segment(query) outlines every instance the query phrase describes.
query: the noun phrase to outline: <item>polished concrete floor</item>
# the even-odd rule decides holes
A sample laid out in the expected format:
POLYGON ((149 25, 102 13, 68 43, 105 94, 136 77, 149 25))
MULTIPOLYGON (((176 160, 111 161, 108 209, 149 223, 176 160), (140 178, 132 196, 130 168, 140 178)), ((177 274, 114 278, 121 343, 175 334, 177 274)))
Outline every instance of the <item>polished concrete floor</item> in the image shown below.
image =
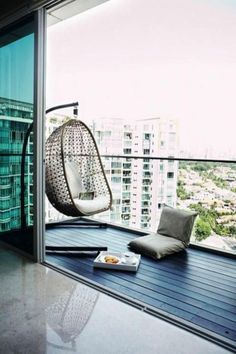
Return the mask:
POLYGON ((42 265, 35 264, 7 249, 0 248, 0 353, 13 354, 75 353, 86 354, 141 354, 168 353, 183 354, 225 354, 230 352, 206 340, 121 302, 60 274, 42 265))

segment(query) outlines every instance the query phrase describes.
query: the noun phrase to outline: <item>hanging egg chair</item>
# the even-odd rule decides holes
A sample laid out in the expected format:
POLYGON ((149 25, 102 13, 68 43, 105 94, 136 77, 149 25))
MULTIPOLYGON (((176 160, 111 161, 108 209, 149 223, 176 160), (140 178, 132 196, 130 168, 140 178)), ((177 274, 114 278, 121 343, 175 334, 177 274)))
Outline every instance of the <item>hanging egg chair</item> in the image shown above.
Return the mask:
POLYGON ((97 146, 94 138, 89 128, 82 121, 75 119, 71 119, 51 133, 47 140, 45 152, 46 156, 46 194, 51 204, 60 212, 68 216, 78 217, 79 216, 90 216, 107 210, 111 208, 112 200, 112 195, 104 170, 97 146))
MULTIPOLYGON (((45 151, 46 172, 45 175, 46 193, 51 204, 60 212, 68 216, 78 217, 83 216, 90 216, 108 210, 112 204, 112 195, 103 167, 97 146, 94 138, 89 128, 82 121, 75 119, 71 119, 51 133, 46 142, 45 151)), ((21 225, 22 229, 27 229, 27 223, 25 209, 25 164, 27 147, 29 136, 33 129, 34 121, 28 127, 23 143, 21 167, 21 225)), ((46 245, 46 252, 57 251, 105 251, 108 247, 88 246, 52 246, 46 245)), ((74 107, 74 115, 77 115, 78 102, 55 106, 46 110, 46 114, 55 110, 65 108, 74 107)), ((46 228, 62 225, 66 226, 75 225, 77 228, 81 224, 75 223, 70 224, 66 221, 46 224, 46 228)), ((81 225, 104 227, 107 224, 90 222, 87 221, 81 225)))

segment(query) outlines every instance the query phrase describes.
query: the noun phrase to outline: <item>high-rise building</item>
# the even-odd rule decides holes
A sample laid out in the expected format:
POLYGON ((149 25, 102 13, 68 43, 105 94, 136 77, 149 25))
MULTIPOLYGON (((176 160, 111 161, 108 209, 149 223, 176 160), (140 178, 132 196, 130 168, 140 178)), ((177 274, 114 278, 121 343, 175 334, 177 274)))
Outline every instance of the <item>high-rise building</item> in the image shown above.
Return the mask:
POLYGON ((111 158, 105 158, 105 170, 110 182, 113 195, 113 205, 112 210, 101 215, 105 219, 109 219, 110 222, 120 223, 129 227, 153 230, 156 229, 159 217, 161 205, 165 203, 172 206, 176 206, 176 197, 178 161, 166 160, 167 157, 172 158, 175 156, 178 148, 178 127, 176 122, 172 119, 151 118, 142 120, 127 124, 122 119, 102 119, 93 123, 93 132, 102 155, 115 155, 111 158), (126 158, 117 157, 121 155, 126 155, 126 158), (146 156, 142 158, 137 157, 146 156))
MULTIPOLYGON (((15 100, 7 99, 0 97, 0 127, 1 131, 0 142, 0 201, 0 231, 6 231, 19 228, 21 224, 21 207, 20 203, 21 191, 21 169, 22 151, 23 143, 27 129, 33 118, 33 106, 32 104, 15 100)), ((25 166, 25 174, 24 179, 26 192, 25 195, 25 210, 27 223, 32 225, 33 219, 33 213, 32 209, 33 201, 33 166, 32 155, 33 144, 30 136, 27 148, 27 154, 25 166)))

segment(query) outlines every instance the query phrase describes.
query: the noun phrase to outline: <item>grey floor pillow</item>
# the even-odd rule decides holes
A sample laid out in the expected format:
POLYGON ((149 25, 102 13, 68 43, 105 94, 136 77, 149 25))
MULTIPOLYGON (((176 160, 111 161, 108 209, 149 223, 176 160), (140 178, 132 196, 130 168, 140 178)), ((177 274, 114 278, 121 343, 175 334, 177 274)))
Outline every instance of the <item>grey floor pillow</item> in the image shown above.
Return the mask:
POLYGON ((128 245, 131 249, 139 253, 144 254, 151 257, 155 259, 159 259, 170 254, 180 251, 187 247, 190 241, 191 234, 197 213, 189 210, 177 209, 164 205, 162 211, 158 228, 157 233, 153 233, 145 236, 139 237, 131 241, 128 245))
POLYGON ((157 233, 152 234, 136 238, 130 242, 129 242, 128 246, 135 252, 149 256, 155 259, 159 259, 170 254, 181 251, 186 248, 182 241, 174 238, 164 236, 157 233))
POLYGON ((159 234, 175 238, 182 241, 186 246, 188 246, 190 239, 193 226, 197 213, 194 211, 179 209, 174 208, 164 205, 161 215, 160 220, 157 231, 159 234))

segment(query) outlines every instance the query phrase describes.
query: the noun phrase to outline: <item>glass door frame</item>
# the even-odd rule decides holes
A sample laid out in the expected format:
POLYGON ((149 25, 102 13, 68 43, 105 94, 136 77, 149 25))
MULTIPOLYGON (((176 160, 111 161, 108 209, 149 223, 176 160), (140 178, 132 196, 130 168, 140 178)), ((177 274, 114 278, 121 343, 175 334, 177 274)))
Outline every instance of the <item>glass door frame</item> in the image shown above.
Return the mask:
POLYGON ((34 155, 36 158, 34 165, 34 216, 35 220, 34 225, 33 241, 34 249, 34 260, 37 262, 43 262, 45 255, 44 235, 45 227, 45 195, 44 160, 45 162, 44 153, 44 146, 45 136, 44 138, 45 125, 44 121, 45 117, 45 85, 46 63, 46 11, 44 7, 35 12, 35 57, 34 98, 36 123, 34 127, 34 155))
POLYGON ((33 154, 34 158, 33 169, 33 215, 34 220, 33 227, 33 247, 32 254, 27 253, 7 243, 1 242, 7 246, 26 256, 36 262, 42 262, 44 258, 44 240, 43 238, 45 226, 44 217, 44 167, 43 163, 44 159, 44 123, 45 101, 45 73, 46 23, 46 12, 44 8, 40 8, 34 12, 23 14, 16 20, 10 21, 4 26, 0 26, 0 29, 3 34, 8 34, 16 26, 21 26, 21 23, 28 18, 32 17, 34 29, 34 46, 33 50, 34 56, 34 60, 33 64, 34 68, 33 97, 33 114, 34 118, 33 131, 33 154))

